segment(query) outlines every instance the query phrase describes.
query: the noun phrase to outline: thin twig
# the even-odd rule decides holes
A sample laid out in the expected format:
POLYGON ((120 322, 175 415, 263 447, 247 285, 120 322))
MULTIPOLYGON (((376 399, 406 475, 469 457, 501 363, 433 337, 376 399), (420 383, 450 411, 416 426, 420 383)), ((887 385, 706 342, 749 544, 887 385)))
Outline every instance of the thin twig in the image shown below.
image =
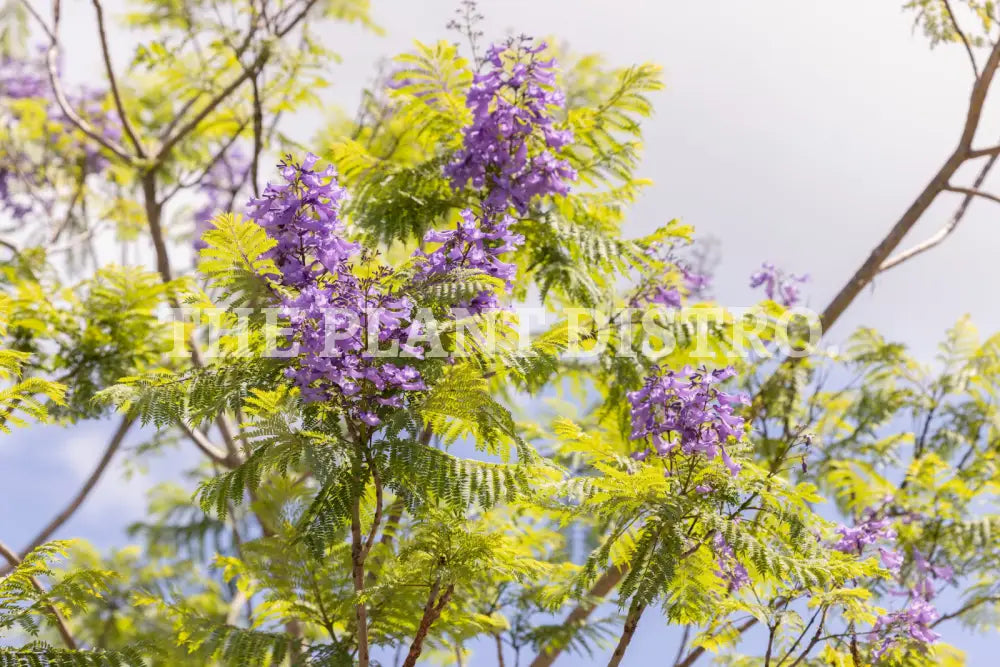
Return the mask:
POLYGON ((943 0, 943 3, 954 29, 963 43, 969 58, 975 75, 978 80, 979 77, 978 67, 969 40, 960 27, 950 5, 949 0, 943 0))
POLYGON ((60 84, 58 71, 59 47, 58 33, 61 16, 61 0, 53 0, 53 23, 52 28, 48 33, 51 41, 47 53, 47 66, 50 82, 57 104, 64 115, 82 132, 127 164, 133 164, 133 158, 125 151, 123 147, 99 133, 71 107, 60 84))
POLYGON ((184 422, 180 422, 180 426, 187 436, 196 446, 200 450, 213 461, 230 468, 229 460, 226 454, 210 442, 206 436, 199 430, 191 427, 184 422))
POLYGON ((943 189, 946 191, 963 194, 974 197, 981 197, 987 199, 996 203, 1000 203, 1000 197, 987 192, 972 188, 958 187, 949 185, 943 189))
MULTIPOLYGON (((887 259, 879 268, 879 273, 884 272, 934 247, 944 241, 957 227, 963 219, 975 195, 968 192, 946 226, 924 241, 887 259)), ((973 189, 979 189, 1000 156, 993 154, 981 169, 973 185, 973 189)))
POLYGON ((140 158, 144 158, 146 154, 144 149, 134 130, 126 112, 121 96, 116 77, 114 73, 109 50, 106 30, 104 21, 103 8, 99 0, 91 0, 95 9, 98 27, 98 32, 105 68, 116 109, 125 132, 140 158))

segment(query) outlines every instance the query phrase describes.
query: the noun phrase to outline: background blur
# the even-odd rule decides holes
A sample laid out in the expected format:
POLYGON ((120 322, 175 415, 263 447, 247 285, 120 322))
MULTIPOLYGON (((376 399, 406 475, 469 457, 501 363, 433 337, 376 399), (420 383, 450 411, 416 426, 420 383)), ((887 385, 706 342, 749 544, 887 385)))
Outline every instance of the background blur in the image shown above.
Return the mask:
MULTIPOLYGON (((514 32, 554 36, 575 52, 602 52, 617 66, 651 60, 663 66, 667 88, 654 98, 657 116, 645 126, 646 149, 642 174, 655 181, 633 211, 630 231, 637 236, 676 216, 695 226, 699 236, 717 237, 721 257, 712 288, 719 301, 733 307, 754 303, 747 276, 765 260, 793 272, 811 274, 806 305, 820 310, 890 227, 957 143, 972 78, 965 52, 957 44, 932 50, 896 0, 480 0, 488 40, 514 32)), ((828 343, 841 340, 858 325, 875 326, 888 338, 908 343, 920 358, 932 363, 936 342, 955 320, 967 312, 984 332, 1000 330, 1000 313, 993 287, 1000 281, 1000 206, 984 200, 974 202, 962 225, 944 245, 879 277, 830 333, 828 343)), ((69 430, 40 426, 5 437, 0 448, 0 535, 9 545, 22 545, 60 509, 93 467, 106 441, 99 425, 69 430), (28 506, 14 504, 28 488, 47 501, 28 506)), ((427 42, 455 36, 444 29, 457 4, 456 0, 373 0, 373 16, 386 32, 384 37, 340 25, 328 32, 328 45, 344 57, 330 77, 335 86, 324 93, 330 107, 295 118, 293 135, 305 143, 335 109, 351 114, 380 59, 407 49, 414 38, 427 42)), ((138 471, 117 466, 55 538, 82 536, 103 548, 127 543, 124 527, 143 513, 145 488, 191 464, 185 452, 138 471)), ((89 3, 68 3, 64 23, 67 77, 84 83, 102 74, 89 3)), ((630 664, 656 664, 672 656, 662 655, 665 626, 650 614, 640 625, 629 655, 630 664)), ((932 233, 951 215, 961 196, 944 194, 904 243, 904 248, 932 233)), ((988 638, 957 634, 948 640, 969 653, 969 665, 997 665, 988 638)), ((978 145, 992 145, 1000 134, 997 99, 987 106, 978 145)), ((135 37, 118 30, 113 38, 115 61, 124 64, 135 37)), ((124 11, 123 3, 106 3, 109 14, 124 11)), ((974 177, 963 173, 955 182, 967 186, 974 177)))

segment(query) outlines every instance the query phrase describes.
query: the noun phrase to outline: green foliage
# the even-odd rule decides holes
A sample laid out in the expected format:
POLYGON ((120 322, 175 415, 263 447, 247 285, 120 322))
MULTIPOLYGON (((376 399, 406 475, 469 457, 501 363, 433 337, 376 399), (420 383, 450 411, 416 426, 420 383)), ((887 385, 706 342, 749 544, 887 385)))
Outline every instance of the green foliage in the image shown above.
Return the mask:
MULTIPOLYGON (((776 368, 768 356, 784 336, 785 307, 767 301, 745 316, 696 300, 675 260, 692 256, 693 229, 676 220, 639 239, 626 234, 626 217, 649 182, 639 175, 643 127, 663 82, 657 66, 609 67, 599 56, 558 53, 567 105, 557 124, 575 137, 560 154, 579 174, 570 195, 540 198, 511 224, 525 238, 510 299, 538 304, 558 321, 525 337, 512 313, 467 317, 451 312, 485 290, 505 294, 505 282, 476 271, 458 270, 414 283, 414 254, 427 230, 454 226, 463 208, 479 206, 476 192, 454 189, 442 172, 460 147, 480 46, 472 20, 473 53, 448 41, 416 42, 364 91, 356 118, 333 117, 312 143, 339 169, 348 237, 380 247, 351 270, 360 278, 387 269, 386 284, 430 314, 446 355, 411 360, 428 386, 366 427, 334 401, 306 403, 286 373, 292 359, 268 354, 281 324, 254 313, 242 321, 234 309, 275 305, 282 292, 267 232, 237 209, 266 180, 274 157, 306 146, 281 120, 319 103, 332 58, 327 20, 375 29, 366 0, 204 4, 157 0, 133 6, 123 21, 141 37, 115 92, 96 94, 85 118, 117 112, 116 94, 143 150, 122 133, 101 147, 43 99, 0 100, 0 146, 0 169, 31 159, 26 181, 45 193, 43 209, 0 264, 0 430, 54 418, 68 424, 117 409, 148 427, 152 441, 126 451, 130 471, 145 468, 149 451, 194 444, 206 460, 150 493, 148 515, 129 529, 139 545, 105 554, 52 542, 27 555, 0 583, 0 665, 349 665, 359 658, 360 610, 365 610, 369 644, 383 651, 404 650, 424 631, 422 659, 451 664, 485 642, 515 656, 563 649, 592 658, 621 637, 621 615, 590 613, 606 601, 687 627, 691 651, 716 651, 727 664, 761 664, 761 659, 736 653, 745 630, 758 626, 782 664, 868 664, 877 645, 867 632, 880 614, 900 608, 894 590, 916 585, 915 552, 952 569, 947 617, 988 633, 1000 627, 1000 515, 994 513, 1000 433, 1000 336, 982 339, 966 319, 949 331, 934 366, 919 364, 904 346, 863 328, 842 349, 776 368), (746 432, 725 445, 743 467, 736 477, 721 462, 693 452, 635 461, 628 397, 654 367, 737 367, 736 385, 753 393, 746 432), (872 507, 892 518, 905 564, 898 576, 884 569, 873 555, 840 553, 832 516, 850 523, 872 507), (212 196, 216 211, 190 274, 176 249, 191 240, 198 190, 238 147, 251 155, 252 169, 212 196), (152 238, 157 271, 106 264, 91 240, 125 243, 125 257, 152 238), (632 308, 643 289, 677 287, 686 305, 658 315, 632 308), (55 648, 60 619, 87 649, 55 648), (758 348, 737 333, 746 320, 761 324, 758 348), (179 327, 157 317, 167 307, 191 311, 179 327), (576 329, 573 308, 593 308, 576 329), (743 588, 731 582, 736 567, 746 569, 743 588), (654 314, 651 342, 640 331, 654 314)), ((996 20, 993 2, 906 2, 932 41, 984 46, 996 20)), ((884 664, 962 664, 962 655, 941 642, 930 649, 904 641, 887 651, 884 664)), ((0 7, 0 56, 23 42, 24 11, 19 3, 0 7)))

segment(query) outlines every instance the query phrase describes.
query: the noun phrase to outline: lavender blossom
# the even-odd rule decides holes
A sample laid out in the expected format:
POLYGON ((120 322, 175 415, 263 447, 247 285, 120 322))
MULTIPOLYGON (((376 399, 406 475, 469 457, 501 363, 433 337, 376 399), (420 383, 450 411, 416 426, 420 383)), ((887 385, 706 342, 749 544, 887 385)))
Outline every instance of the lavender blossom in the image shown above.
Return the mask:
POLYGON ((520 215, 525 213, 534 197, 568 192, 568 182, 577 177, 567 161, 557 157, 556 152, 572 141, 571 131, 557 129, 551 113, 564 107, 564 96, 555 88, 555 60, 540 60, 538 55, 547 48, 545 43, 532 47, 530 39, 522 38, 491 46, 486 57, 487 71, 476 75, 467 97, 467 105, 473 113, 473 123, 464 129, 464 144, 452 163, 445 167, 445 173, 457 190, 463 188, 471 181, 473 187, 487 191, 482 207, 489 217, 513 207, 520 215))
POLYGON ((333 168, 315 172, 316 156, 309 154, 300 166, 288 159, 279 166, 284 183, 267 185, 260 198, 251 200, 248 213, 277 243, 266 255, 275 262, 281 274, 274 277, 281 286, 281 304, 300 345, 300 355, 285 373, 296 382, 306 402, 334 401, 345 407, 349 415, 372 427, 379 425, 378 407, 402 408, 402 393, 426 389, 420 373, 412 365, 398 365, 390 361, 379 363, 369 349, 368 332, 377 331, 379 345, 395 344, 414 357, 422 357, 423 349, 405 344, 411 335, 421 334, 419 323, 412 322, 413 302, 385 288, 390 269, 377 268, 362 280, 353 274, 352 260, 370 263, 372 256, 344 238, 338 210, 346 192, 338 185, 333 168))
POLYGON ((846 553, 861 554, 866 545, 871 545, 881 540, 890 540, 895 539, 896 533, 891 527, 891 520, 887 518, 877 519, 877 513, 870 508, 863 511, 861 521, 855 526, 840 525, 835 531, 842 536, 832 547, 833 549, 846 553))
POLYGON ((873 652, 873 657, 878 661, 886 651, 902 639, 910 639, 925 644, 932 644, 941 636, 930 628, 940 615, 934 606, 927 601, 919 597, 913 597, 904 609, 878 617, 873 627, 873 633, 880 638, 879 643, 873 652))
POLYGON ((218 213, 229 209, 233 200, 245 182, 250 168, 249 158, 238 146, 221 155, 211 166, 198 185, 205 202, 195 211, 195 239, 193 245, 196 252, 207 246, 201 238, 205 231, 211 227, 211 219, 218 213))
MULTIPOLYGON (((43 162, 39 163, 36 151, 11 144, 0 149, 0 210, 4 210, 16 220, 22 220, 31 213, 49 213, 59 199, 54 189, 58 184, 51 174, 54 167, 81 171, 81 178, 103 171, 109 163, 104 151, 94 142, 76 131, 76 126, 57 103, 51 88, 46 67, 42 58, 18 59, 6 57, 0 59, 0 122, 17 125, 24 111, 23 101, 34 100, 44 105, 46 117, 44 141, 53 146, 58 145, 58 150, 47 152, 43 162), (17 173, 17 182, 10 178, 17 173), (32 197, 25 196, 30 190, 32 197), (24 188, 14 188, 15 184, 24 188)), ((120 139, 122 130, 117 116, 106 111, 102 103, 107 92, 82 88, 66 90, 67 101, 98 133, 115 142, 120 139)))
POLYGON ((719 454, 733 476, 739 473, 741 466, 732 460, 725 447, 730 440, 737 441, 743 437, 744 419, 733 414, 733 406, 748 403, 747 396, 723 392, 715 386, 736 374, 731 367, 709 372, 705 367, 694 373, 689 367, 677 374, 673 371, 654 368, 642 389, 628 394, 632 412, 632 440, 648 439, 658 456, 666 456, 677 450, 686 455, 698 453, 711 460, 719 454))
MULTIPOLYGON (((524 237, 509 230, 509 225, 514 219, 505 215, 495 222, 479 218, 468 208, 461 212, 461 220, 454 230, 442 231, 430 230, 424 237, 425 243, 441 243, 439 247, 428 254, 418 250, 413 254, 427 260, 419 266, 418 275, 423 278, 460 269, 476 270, 504 281, 508 290, 512 288, 517 266, 501 261, 501 256, 518 248, 524 241, 524 237)), ((495 293, 483 291, 466 306, 473 314, 498 307, 495 293)))
POLYGON ((713 538, 713 546, 716 553, 719 570, 717 572, 718 576, 726 582, 730 591, 737 591, 749 582, 749 576, 747 570, 737 559, 733 549, 724 538, 722 534, 717 532, 713 538))
POLYGON ((799 276, 786 273, 776 268, 773 264, 765 262, 759 271, 755 272, 750 279, 750 288, 756 288, 762 286, 768 299, 779 302, 786 307, 793 307, 799 302, 801 297, 799 285, 805 283, 809 279, 808 275, 799 276))

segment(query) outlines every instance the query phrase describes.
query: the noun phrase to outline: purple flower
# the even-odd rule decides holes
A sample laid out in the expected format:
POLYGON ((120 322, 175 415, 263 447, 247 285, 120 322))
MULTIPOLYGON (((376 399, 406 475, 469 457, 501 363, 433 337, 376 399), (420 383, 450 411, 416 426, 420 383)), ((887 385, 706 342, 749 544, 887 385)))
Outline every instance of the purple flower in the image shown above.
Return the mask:
POLYGON ((543 43, 532 47, 530 39, 522 38, 491 46, 486 57, 487 70, 475 76, 467 97, 467 105, 473 113, 473 123, 464 129, 464 144, 451 163, 445 167, 445 173, 456 189, 464 188, 470 181, 474 188, 487 190, 482 206, 489 216, 508 210, 511 206, 520 214, 525 214, 533 197, 567 193, 569 181, 576 179, 576 174, 566 161, 557 157, 555 152, 572 141, 572 132, 556 128, 552 113, 564 107, 564 96, 555 88, 555 60, 542 60, 538 56, 547 46, 543 43))
POLYGON ((700 484, 695 487, 695 491, 700 494, 707 494, 712 493, 714 489, 711 485, 705 484, 700 484))
MULTIPOLYGON (((16 142, 6 145, 0 155, 0 211, 5 211, 17 221, 33 213, 49 215, 59 196, 59 181, 53 177, 54 168, 79 172, 78 179, 100 172, 110 163, 100 147, 76 130, 75 124, 63 113, 52 92, 44 57, 22 59, 2 57, 0 61, 0 121, 7 125, 17 125, 24 107, 15 103, 24 100, 32 100, 44 105, 46 118, 42 140, 47 144, 41 152, 43 160, 39 163, 39 151, 31 147, 22 147, 16 142), (10 177, 17 173, 16 182, 10 177)), ((116 115, 107 113, 101 101, 107 96, 105 91, 66 88, 67 101, 97 132, 114 141, 121 138, 121 127, 116 115)))
POLYGON ((888 518, 876 519, 877 513, 869 508, 862 513, 862 520, 854 527, 842 525, 835 530, 842 536, 831 548, 844 553, 850 553, 861 554, 865 545, 871 545, 880 540, 891 540, 895 538, 895 532, 891 527, 891 522, 888 518))
MULTIPOLYGON (((576 177, 566 161, 556 158, 553 152, 573 140, 570 132, 556 129, 550 112, 562 106, 563 96, 554 89, 554 61, 542 61, 536 57, 546 46, 532 47, 528 39, 491 47, 486 60, 492 68, 476 76, 467 96, 467 106, 473 111, 473 122, 463 130, 463 146, 444 170, 454 189, 463 189, 469 185, 480 190, 481 212, 464 209, 455 230, 431 230, 423 239, 426 244, 441 244, 429 253, 418 251, 414 254, 423 260, 418 270, 418 277, 423 279, 461 269, 473 270, 503 280, 508 291, 512 288, 517 266, 502 260, 502 256, 517 249, 525 239, 509 228, 516 221, 507 213, 511 208, 523 215, 534 197, 568 192, 566 181, 576 177)), ((463 305, 474 314, 498 307, 496 294, 485 290, 463 305)))
POLYGON ((887 569, 894 573, 898 573, 903 563, 903 556, 897 551, 887 549, 883 547, 879 547, 878 550, 882 564, 887 569))
POLYGON ((398 345, 414 356, 423 357, 423 348, 407 344, 411 334, 419 334, 420 325, 412 320, 413 302, 385 287, 391 272, 384 268, 374 268, 364 280, 354 276, 352 261, 370 262, 371 256, 344 238, 339 209, 346 192, 338 186, 332 167, 315 172, 316 156, 309 154, 300 166, 289 159, 279 165, 284 183, 268 184, 261 196, 248 204, 249 215, 278 243, 265 255, 274 261, 280 273, 271 277, 277 282, 282 308, 300 345, 300 354, 285 373, 295 382, 306 402, 332 401, 344 408, 348 415, 373 428, 382 423, 376 408, 403 408, 403 394, 427 389, 418 370, 409 365, 400 366, 388 360, 380 363, 370 349, 368 333, 376 333, 378 345, 398 345))
POLYGON ((631 440, 644 440, 648 438, 657 454, 663 457, 677 450, 686 455, 699 453, 711 460, 720 455, 733 477, 739 473, 741 466, 732 459, 724 446, 730 441, 739 441, 743 436, 744 420, 733 413, 733 406, 749 402, 746 396, 730 394, 720 390, 717 385, 735 374, 733 368, 724 368, 709 372, 705 367, 694 373, 689 367, 677 374, 673 371, 654 368, 641 390, 628 393, 631 410, 632 425, 631 440))
POLYGON ((747 570, 737 559, 733 550, 721 533, 716 532, 713 538, 713 546, 715 550, 719 569, 717 573, 727 584, 731 591, 737 591, 750 581, 747 570))
POLYGON ((229 209, 233 200, 244 184, 251 166, 248 156, 238 146, 222 154, 211 166, 199 184, 199 188, 204 199, 204 204, 195 211, 195 239, 193 244, 196 251, 205 248, 206 244, 201 237, 211 227, 211 219, 218 213, 229 209))
MULTIPOLYGON (((444 231, 431 230, 424 237, 425 243, 441 243, 438 247, 429 253, 415 251, 414 256, 423 258, 424 262, 420 265, 418 276, 424 278, 461 269, 475 270, 504 281, 508 290, 512 287, 516 271, 516 265, 501 261, 501 256, 518 248, 524 241, 523 236, 510 231, 509 225, 514 219, 504 214, 496 219, 477 217, 469 208, 461 211, 461 220, 454 230, 444 231)), ((494 292, 483 292, 466 305, 473 314, 498 306, 494 292)))
POLYGON ((788 274, 776 268, 773 264, 765 262, 760 269, 750 277, 750 288, 756 288, 762 286, 768 299, 779 302, 786 307, 792 307, 798 303, 801 297, 799 285, 809 280, 808 275, 797 276, 792 274, 788 274))
POLYGON ((932 644, 941 636, 931 629, 931 625, 939 618, 939 614, 934 606, 918 596, 911 598, 906 607, 902 610, 883 615, 878 617, 873 627, 873 632, 880 637, 880 642, 873 653, 874 658, 878 660, 893 645, 902 639, 909 639, 925 644, 932 644))
MULTIPOLYGON (((940 579, 950 579, 955 575, 949 566, 935 566, 918 550, 913 548, 913 561, 918 578, 916 583, 906 594, 909 600, 904 608, 878 617, 872 631, 880 638, 873 652, 876 661, 892 646, 900 641, 915 641, 922 644, 934 643, 940 636, 930 628, 939 617, 939 613, 931 601, 937 593, 933 581, 940 579)), ((896 553, 879 549, 884 563, 889 570, 898 571, 903 559, 896 553)))

